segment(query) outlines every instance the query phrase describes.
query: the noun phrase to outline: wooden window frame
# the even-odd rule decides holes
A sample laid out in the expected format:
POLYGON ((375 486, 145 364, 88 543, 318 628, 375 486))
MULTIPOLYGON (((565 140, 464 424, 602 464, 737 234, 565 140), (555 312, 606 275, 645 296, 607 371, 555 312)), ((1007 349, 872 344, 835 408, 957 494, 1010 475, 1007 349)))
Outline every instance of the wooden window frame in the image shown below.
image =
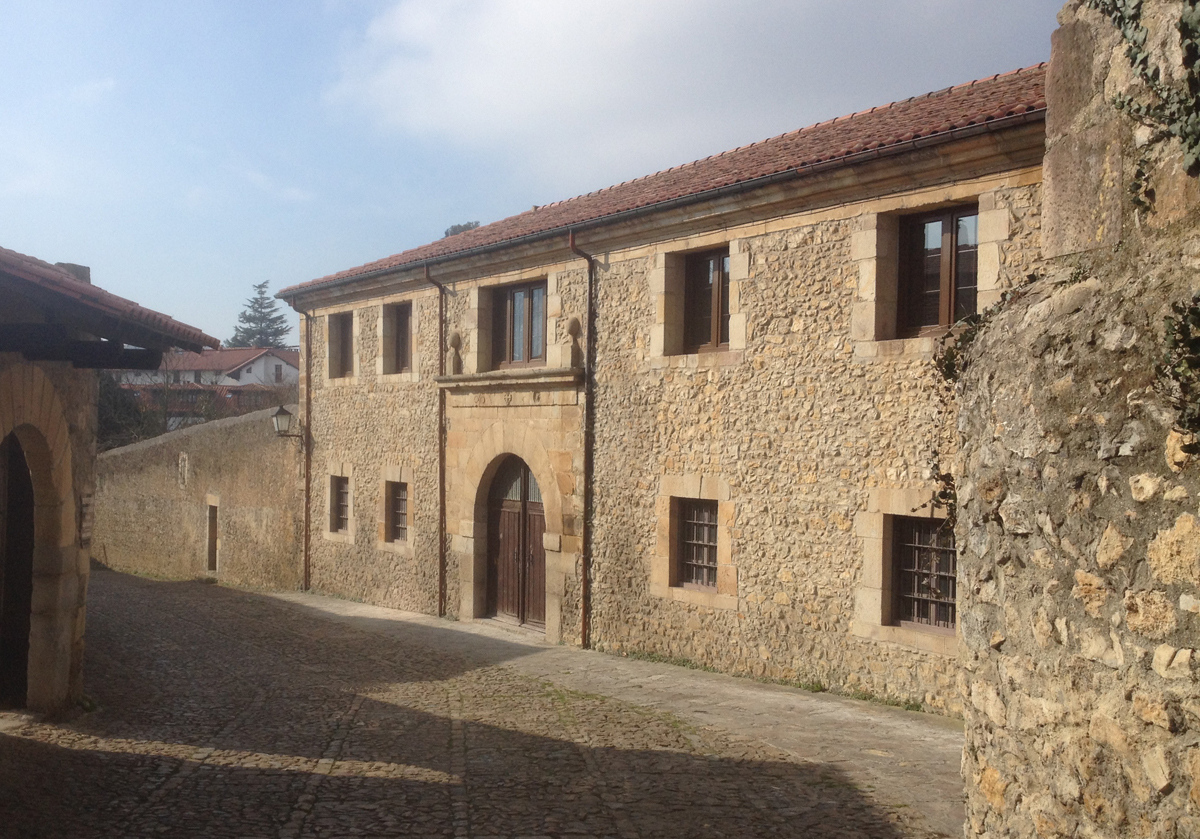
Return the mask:
POLYGON ((728 350, 730 343, 730 252, 728 246, 685 255, 683 301, 683 345, 685 353, 714 352, 728 350), (717 276, 706 301, 692 290, 715 260, 717 276), (708 312, 709 326, 707 340, 697 341, 695 322, 701 312, 708 312))
POLYGON ((343 312, 328 315, 328 326, 327 330, 328 342, 327 352, 328 358, 328 378, 333 379, 351 378, 354 374, 354 319, 353 312, 343 312))
POLYGON ((391 354, 386 374, 397 374, 410 373, 412 369, 412 302, 404 302, 385 306, 385 317, 390 318, 391 338, 390 345, 386 350, 391 354))
POLYGON ((676 578, 680 587, 690 590, 708 592, 717 592, 718 546, 718 504, 716 500, 692 498, 676 498, 675 506, 677 542, 676 547, 676 578), (690 524, 698 525, 711 531, 711 541, 700 541, 690 538, 693 534, 690 524), (694 562, 689 560, 695 555, 691 548, 699 548, 711 558, 711 562, 694 562), (697 581, 693 569, 702 569, 705 581, 697 581))
POLYGON ((545 280, 499 287, 492 291, 492 354, 493 368, 498 369, 546 366, 548 338, 546 327, 547 285, 545 280), (514 296, 521 291, 526 292, 523 312, 519 314, 525 324, 522 352, 524 359, 513 361, 514 322, 517 315, 514 311, 514 296), (533 355, 533 300, 536 289, 542 292, 542 339, 540 355, 533 355))
POLYGON ((385 541, 395 543, 406 543, 408 539, 410 508, 409 504, 408 483, 403 481, 385 481, 385 541))
POLYGON ((329 512, 329 532, 334 533, 348 533, 350 525, 350 510, 351 506, 350 491, 350 481, 348 476, 330 475, 329 512))
MULTIPOLYGON (((940 332, 953 326, 958 302, 959 286, 956 281, 958 264, 958 220, 973 216, 978 220, 978 205, 970 204, 951 207, 928 213, 901 217, 899 227, 899 260, 897 276, 897 336, 911 337, 940 332), (920 319, 915 313, 921 292, 921 273, 918 263, 921 257, 915 253, 912 245, 914 230, 934 221, 942 222, 940 258, 939 314, 937 323, 916 323, 920 319)), ((976 262, 975 288, 978 295, 978 262, 976 262)), ((975 248, 978 255, 978 234, 975 248)))
POLYGON ((957 553, 954 541, 954 531, 945 519, 892 516, 891 572, 894 624, 903 628, 950 635, 955 634, 957 625, 956 584, 957 553), (924 566, 919 551, 934 552, 949 560, 949 571, 943 571, 934 566, 924 566), (932 589, 928 585, 930 576, 941 582, 932 589), (948 590, 948 594, 937 595, 948 590))

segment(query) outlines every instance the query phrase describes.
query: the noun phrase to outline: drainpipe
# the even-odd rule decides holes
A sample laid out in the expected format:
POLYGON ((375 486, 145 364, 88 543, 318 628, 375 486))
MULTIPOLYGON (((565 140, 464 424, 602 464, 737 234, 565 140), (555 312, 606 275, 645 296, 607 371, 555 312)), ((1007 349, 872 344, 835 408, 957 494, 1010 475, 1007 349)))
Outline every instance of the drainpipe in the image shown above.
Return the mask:
POLYGON ((312 320, 308 312, 303 310, 305 338, 305 393, 304 416, 301 426, 303 437, 301 441, 304 453, 304 502, 303 565, 302 585, 304 591, 309 591, 311 586, 311 562, 310 555, 311 531, 312 415, 312 342, 311 338, 312 320))
MULTIPOLYGON (((447 580, 446 525, 446 398, 444 389, 439 386, 437 390, 438 394, 438 492, 439 516, 438 535, 438 616, 443 618, 446 614, 447 580)), ((438 362, 439 378, 446 376, 445 361, 446 354, 445 311, 446 286, 430 277, 428 263, 423 264, 424 280, 438 289, 438 362)))
POLYGON ((593 511, 594 388, 595 333, 595 258, 577 247, 573 229, 568 234, 568 245, 573 254, 587 261, 588 267, 584 363, 584 393, 583 475, 584 510, 582 532, 581 581, 581 646, 586 649, 591 647, 591 544, 593 511))

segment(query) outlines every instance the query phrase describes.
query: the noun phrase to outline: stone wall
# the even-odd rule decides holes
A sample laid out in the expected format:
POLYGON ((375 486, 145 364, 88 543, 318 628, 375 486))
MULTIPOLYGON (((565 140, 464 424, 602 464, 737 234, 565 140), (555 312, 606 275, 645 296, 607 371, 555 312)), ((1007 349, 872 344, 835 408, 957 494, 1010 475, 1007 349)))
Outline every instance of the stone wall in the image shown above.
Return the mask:
MULTIPOLYGON (((380 373, 380 319, 384 300, 341 306, 327 311, 354 311, 356 357, 354 376, 330 380, 327 365, 326 311, 302 322, 311 331, 313 471, 311 558, 313 590, 391 607, 436 614, 438 610, 439 568, 438 445, 437 441, 438 309, 437 292, 427 286, 419 294, 402 297, 411 300, 415 376, 380 373), (397 546, 383 541, 381 532, 384 472, 388 468, 409 470, 409 543, 397 546), (349 477, 353 511, 349 533, 337 534, 329 532, 329 479, 333 474, 349 477)), ((457 599, 456 579, 448 579, 450 613, 454 615, 457 599)))
MULTIPOLYGON (((964 645, 961 682, 966 724, 967 835, 993 837, 1188 837, 1200 835, 1200 697, 1195 670, 1200 642, 1200 541, 1195 519, 1200 480, 1197 463, 1182 451, 1176 413, 1164 397, 1155 367, 1163 355, 1164 317, 1200 290, 1200 248, 1195 181, 1184 173, 1177 143, 1161 140, 1111 107, 1118 92, 1146 101, 1111 22, 1076 2, 1063 9, 1050 65, 1044 244, 1048 260, 1038 268, 1039 277, 1005 306, 976 339, 961 390, 961 452, 956 468, 959 503, 959 593, 964 645), (1137 169, 1149 173, 1148 209, 1129 200, 1137 169)), ((1179 2, 1146 2, 1142 10, 1152 57, 1173 85, 1180 77, 1179 2)))
MULTIPOLYGON (((30 627, 27 707, 37 711, 59 711, 81 698, 86 594, 89 567, 86 549, 89 504, 93 486, 93 460, 95 455, 97 378, 93 371, 78 370, 66 363, 28 363, 17 353, 0 353, 0 440, 15 433, 29 467, 35 496, 33 576, 33 602, 30 627)), ((22 319, 21 300, 8 300, 9 309, 0 314, 0 321, 22 319)))
MULTIPOLYGON (((851 247, 864 218, 897 213, 941 200, 967 200, 981 194, 1008 219, 1008 234, 999 252, 998 289, 1021 283, 1038 253, 1040 187, 989 179, 923 192, 724 231, 732 251, 749 259, 737 295, 747 330, 744 350, 712 356, 653 357, 652 255, 631 260, 614 253, 599 277, 593 641, 601 650, 649 652, 683 658, 727 672, 826 685, 841 691, 860 691, 957 715, 955 639, 893 632, 864 618, 865 552, 872 535, 863 521, 881 498, 905 499, 882 512, 909 515, 932 495, 931 462, 936 455, 947 466, 953 453, 953 417, 941 402, 930 339, 855 341, 850 322, 861 278, 851 247), (736 576, 729 597, 699 597, 653 584, 656 553, 662 553, 669 496, 712 497, 727 505, 730 562, 736 576), (699 488, 708 480, 717 488, 711 496, 699 488)), ((657 251, 693 250, 701 241, 664 242, 657 251)))
POLYGON ((212 577, 234 585, 289 590, 300 588, 302 576, 303 513, 302 454, 299 439, 276 437, 270 418, 276 409, 269 409, 234 418, 212 421, 101 454, 96 460, 95 521, 91 546, 92 557, 115 569, 177 579, 212 577), (209 509, 217 507, 217 568, 209 571, 209 509))

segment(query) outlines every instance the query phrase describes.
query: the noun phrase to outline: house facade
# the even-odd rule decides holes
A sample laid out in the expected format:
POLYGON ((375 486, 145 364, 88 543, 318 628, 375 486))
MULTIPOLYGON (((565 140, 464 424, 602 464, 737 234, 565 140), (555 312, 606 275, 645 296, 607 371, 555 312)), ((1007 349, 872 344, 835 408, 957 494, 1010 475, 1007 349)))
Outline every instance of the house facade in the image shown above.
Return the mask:
POLYGON ((954 453, 955 421, 933 361, 939 339, 955 321, 989 307, 1026 278, 1039 254, 1045 67, 1040 65, 845 117, 523 214, 279 293, 302 314, 301 407, 307 450, 309 533, 304 576, 313 589, 463 620, 490 618, 528 627, 552 641, 687 660, 719 670, 864 692, 957 713, 954 536, 934 498, 954 453))

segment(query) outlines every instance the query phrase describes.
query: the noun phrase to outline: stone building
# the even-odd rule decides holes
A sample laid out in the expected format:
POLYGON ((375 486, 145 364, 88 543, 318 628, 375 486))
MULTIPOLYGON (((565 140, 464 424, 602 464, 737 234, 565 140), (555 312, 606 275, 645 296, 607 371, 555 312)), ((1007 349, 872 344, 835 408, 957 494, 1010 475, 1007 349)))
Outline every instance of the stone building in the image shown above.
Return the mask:
POLYGON ((0 444, 0 707, 25 707, 40 711, 57 711, 80 697, 96 427, 96 368, 158 367, 163 350, 176 346, 197 349, 218 343, 198 330, 91 286, 88 268, 65 264, 53 265, 0 248, 0 444))
POLYGON ((937 340, 959 317, 985 309, 1024 281, 1039 253, 1046 68, 1040 65, 858 113, 525 213, 279 292, 303 316, 301 397, 310 490, 305 579, 317 590, 464 620, 490 617, 530 627, 553 641, 686 659, 715 669, 867 692, 957 714, 954 538, 933 498, 953 454, 954 420, 932 361, 937 340))

